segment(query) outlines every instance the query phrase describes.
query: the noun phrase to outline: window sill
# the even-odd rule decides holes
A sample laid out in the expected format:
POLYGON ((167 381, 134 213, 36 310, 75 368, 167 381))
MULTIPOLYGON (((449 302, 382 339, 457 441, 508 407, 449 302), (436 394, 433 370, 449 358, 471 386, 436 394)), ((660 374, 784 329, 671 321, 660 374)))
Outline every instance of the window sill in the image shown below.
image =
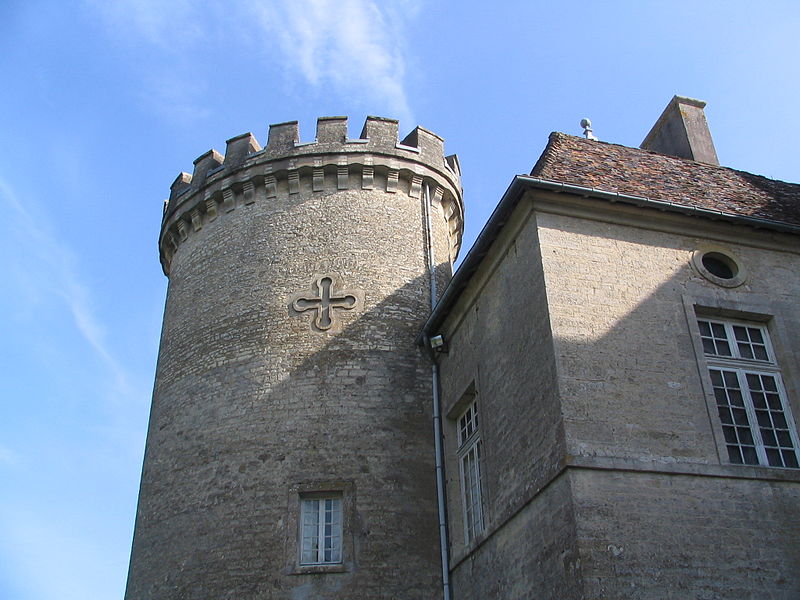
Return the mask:
POLYGON ((334 573, 344 573, 350 570, 347 564, 343 563, 337 564, 302 565, 296 565, 293 570, 288 573, 290 575, 327 574, 334 573))

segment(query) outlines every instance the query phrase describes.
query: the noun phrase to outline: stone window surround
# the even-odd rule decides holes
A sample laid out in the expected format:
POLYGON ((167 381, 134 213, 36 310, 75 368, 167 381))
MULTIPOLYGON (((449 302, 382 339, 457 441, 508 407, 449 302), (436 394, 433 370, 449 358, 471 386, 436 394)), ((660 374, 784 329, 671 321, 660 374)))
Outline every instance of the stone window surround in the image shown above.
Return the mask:
MULTIPOLYGON (((698 318, 708 318, 720 320, 737 320, 763 325, 770 338, 771 346, 778 363, 783 365, 782 375, 787 411, 793 415, 799 414, 800 374, 791 368, 792 345, 788 339, 786 319, 783 314, 784 307, 769 298, 754 294, 746 294, 730 289, 724 297, 715 293, 698 291, 683 295, 684 312, 687 319, 689 333, 699 373, 720 466, 738 470, 750 469, 753 473, 761 472, 765 475, 777 468, 764 465, 737 465, 730 463, 708 369, 697 322, 698 318)), ((780 469, 782 473, 797 473, 794 469, 780 469)))
POLYGON ((694 251, 691 256, 690 263, 693 269, 700 275, 707 280, 719 286, 729 288, 734 288, 740 286, 746 282, 748 278, 748 272, 745 266, 742 262, 733 252, 730 248, 716 244, 703 244, 694 251), (723 278, 713 274, 707 269, 703 263, 703 257, 708 254, 718 254, 722 255, 735 265, 737 270, 736 274, 730 278, 723 278))
POLYGON ((482 453, 483 453, 476 391, 474 383, 471 383, 467 390, 447 415, 456 428, 458 470, 460 497, 461 518, 463 526, 463 538, 465 546, 470 546, 479 542, 486 528, 485 491, 482 483, 485 478, 482 473, 483 468, 482 453), (470 485, 470 475, 475 478, 474 485, 470 485), (470 513, 474 514, 471 520, 466 517, 470 513), (469 465, 474 465, 474 469, 468 470, 469 465), (471 496, 477 494, 477 499, 471 496))
POLYGON ((287 537, 285 567, 285 573, 292 575, 304 575, 318 573, 343 573, 352 571, 354 562, 354 543, 353 539, 355 502, 355 482, 348 480, 316 480, 295 483, 288 487, 288 496, 286 526, 287 537), (340 562, 327 564, 301 564, 301 537, 302 533, 300 528, 302 499, 309 497, 321 497, 326 496, 341 498, 342 522, 342 556, 340 562))
MULTIPOLYGON (((753 443, 741 443, 737 435, 737 441, 725 440, 730 463, 793 468, 798 468, 798 443, 796 427, 783 388, 780 370, 769 340, 769 335, 765 325, 748 321, 740 321, 703 316, 698 319, 702 335, 704 327, 710 335, 702 338, 711 342, 712 349, 704 348, 705 361, 714 385, 718 388, 732 391, 738 390, 748 422, 746 427, 741 423, 735 425, 733 415, 729 412, 730 424, 727 429, 748 431, 753 443), (767 433, 772 432, 773 438, 780 429, 788 428, 790 440, 777 446, 765 443, 764 428, 760 426, 754 396, 754 390, 749 380, 754 377, 765 387, 765 380, 770 381, 775 388, 772 395, 777 397, 780 404, 780 410, 771 408, 765 412, 775 417, 777 412, 786 423, 782 426, 767 427, 767 433), (744 328, 748 337, 761 337, 760 343, 753 343, 741 342, 733 330, 737 327, 744 328), (775 460, 768 457, 768 448, 779 448, 778 460, 785 464, 774 464, 775 460), (741 352, 741 343, 756 357, 750 358, 741 352), (756 456, 746 456, 746 450, 751 447, 756 456), (712 329, 722 330, 720 338, 712 329), (734 381, 723 380, 723 376, 730 376, 734 381), (714 374, 719 380, 714 384, 714 374)), ((722 406, 733 412, 737 408, 729 400, 722 406)), ((727 426, 721 425, 724 432, 727 426)))

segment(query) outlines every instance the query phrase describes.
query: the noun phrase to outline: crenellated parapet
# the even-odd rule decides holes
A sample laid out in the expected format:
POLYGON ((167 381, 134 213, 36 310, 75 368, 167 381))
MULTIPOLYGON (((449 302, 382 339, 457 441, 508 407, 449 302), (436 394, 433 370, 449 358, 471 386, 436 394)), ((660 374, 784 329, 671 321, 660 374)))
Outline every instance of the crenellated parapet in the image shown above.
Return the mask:
POLYGON ((463 230, 463 206, 458 158, 454 155, 445 156, 443 139, 422 127, 417 127, 401 141, 398 136, 398 120, 368 116, 358 139, 347 139, 348 123, 346 117, 318 118, 315 142, 299 143, 299 127, 296 121, 270 125, 267 145, 262 148, 252 134, 246 133, 227 140, 225 156, 212 149, 195 159, 193 174, 181 173, 172 184, 170 196, 165 205, 159 244, 161 261, 165 274, 169 275, 171 259, 184 240, 235 210, 246 209, 250 205, 303 193, 322 194, 351 190, 379 190, 391 194, 404 194, 421 199, 428 193, 432 205, 447 222, 452 258, 458 254, 463 230))

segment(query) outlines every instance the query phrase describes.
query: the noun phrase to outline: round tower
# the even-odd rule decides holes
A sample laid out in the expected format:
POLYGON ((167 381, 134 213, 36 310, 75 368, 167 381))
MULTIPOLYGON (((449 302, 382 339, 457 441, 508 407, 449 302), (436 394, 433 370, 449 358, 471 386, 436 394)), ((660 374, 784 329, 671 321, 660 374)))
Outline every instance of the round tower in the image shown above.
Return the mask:
POLYGON ((159 244, 161 261, 169 282, 126 596, 126 600, 152 600, 434 598, 441 586, 435 486, 430 367, 414 342, 430 310, 432 289, 443 290, 460 244, 463 211, 457 157, 444 157, 442 138, 420 127, 398 143, 397 121, 368 116, 359 139, 348 139, 346 117, 319 119, 314 143, 299 143, 297 122, 272 125, 264 150, 249 133, 228 140, 225 157, 212 150, 195 160, 193 176, 183 173, 174 181, 164 213, 159 244))

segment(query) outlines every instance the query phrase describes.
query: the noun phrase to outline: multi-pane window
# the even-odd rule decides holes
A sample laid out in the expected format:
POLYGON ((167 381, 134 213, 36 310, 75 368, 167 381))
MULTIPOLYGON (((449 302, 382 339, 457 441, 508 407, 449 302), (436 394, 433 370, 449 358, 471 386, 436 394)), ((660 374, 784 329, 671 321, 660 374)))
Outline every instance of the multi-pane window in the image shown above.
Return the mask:
POLYGON ((730 461, 735 464, 762 465, 791 468, 798 468, 798 439, 774 354, 765 327, 758 324, 700 318, 698 323, 719 416, 730 461))
POLYGON ((478 426, 477 402, 473 401, 457 420, 459 446, 458 453, 460 472, 465 531, 465 541, 468 543, 484 530, 484 516, 482 500, 481 477, 481 441, 478 426))
POLYGON ((337 564, 342 562, 342 499, 340 495, 301 497, 301 532, 300 565, 318 565, 337 564))

